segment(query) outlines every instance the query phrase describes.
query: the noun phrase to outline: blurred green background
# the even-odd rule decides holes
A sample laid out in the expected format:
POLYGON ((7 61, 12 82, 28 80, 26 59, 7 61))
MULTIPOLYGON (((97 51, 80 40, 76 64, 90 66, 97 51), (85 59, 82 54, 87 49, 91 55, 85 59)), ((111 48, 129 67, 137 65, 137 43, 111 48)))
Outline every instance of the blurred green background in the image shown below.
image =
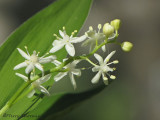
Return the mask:
MULTIPOLYGON (((94 0, 92 8, 86 22, 78 35, 82 35, 86 30, 87 32, 89 26, 93 26, 96 30, 99 23, 103 24, 112 20, 118 18, 122 20, 122 25, 120 29, 120 35, 118 39, 120 42, 125 41, 131 41, 134 45, 133 50, 129 53, 124 53, 119 46, 108 46, 105 54, 99 51, 102 56, 106 57, 108 53, 115 49, 117 50, 116 54, 112 59, 117 59, 121 62, 117 66, 116 64, 117 70, 115 73, 117 79, 107 87, 102 92, 88 100, 84 102, 78 107, 59 120, 160 120, 160 81, 159 77, 160 73, 160 46, 159 48, 160 42, 159 36, 160 30, 160 1, 158 0, 94 0)), ((26 20, 40 10, 51 3, 54 0, 0 0, 0 44, 4 41, 10 33, 26 20)), ((83 77, 76 79, 78 87, 77 92, 85 90, 97 85, 91 85, 90 81, 94 75, 91 71, 91 69, 88 70, 86 70, 82 73, 83 77)), ((52 91, 56 93, 67 90, 70 91, 74 91, 69 81, 66 77, 66 80, 61 80, 60 82, 56 83, 52 91)), ((87 53, 89 49, 82 49, 80 45, 76 45, 77 54, 87 53)))

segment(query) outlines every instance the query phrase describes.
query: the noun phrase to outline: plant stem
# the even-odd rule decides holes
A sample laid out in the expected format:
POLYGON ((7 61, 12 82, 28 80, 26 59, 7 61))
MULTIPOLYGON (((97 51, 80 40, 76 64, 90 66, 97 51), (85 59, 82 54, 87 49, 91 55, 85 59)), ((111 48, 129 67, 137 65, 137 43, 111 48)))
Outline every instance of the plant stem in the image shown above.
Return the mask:
POLYGON ((24 97, 28 95, 33 89, 33 87, 29 87, 25 92, 18 97, 17 98, 14 102, 13 104, 14 104, 24 97))
POLYGON ((0 116, 1 116, 12 106, 14 102, 21 94, 25 89, 26 88, 30 85, 31 82, 26 82, 26 83, 22 85, 19 89, 11 98, 0 111, 0 116))
POLYGON ((93 63, 90 59, 86 58, 86 62, 87 61, 94 66, 98 66, 97 65, 93 63))

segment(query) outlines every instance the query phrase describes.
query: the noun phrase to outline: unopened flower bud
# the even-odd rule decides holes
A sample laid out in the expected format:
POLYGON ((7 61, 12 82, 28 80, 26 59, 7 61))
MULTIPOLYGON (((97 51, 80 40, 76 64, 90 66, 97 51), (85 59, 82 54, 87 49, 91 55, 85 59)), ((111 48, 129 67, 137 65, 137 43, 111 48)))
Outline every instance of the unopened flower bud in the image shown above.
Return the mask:
POLYGON ((113 26, 115 30, 118 30, 120 28, 121 22, 119 19, 114 19, 116 20, 111 21, 111 25, 113 26))
POLYGON ((104 23, 103 29, 103 33, 108 37, 114 33, 114 27, 112 26, 108 23, 106 23, 105 25, 104 23))
POLYGON ((121 45, 122 50, 126 52, 132 51, 131 50, 133 46, 134 45, 130 42, 126 41, 127 42, 123 42, 121 45))

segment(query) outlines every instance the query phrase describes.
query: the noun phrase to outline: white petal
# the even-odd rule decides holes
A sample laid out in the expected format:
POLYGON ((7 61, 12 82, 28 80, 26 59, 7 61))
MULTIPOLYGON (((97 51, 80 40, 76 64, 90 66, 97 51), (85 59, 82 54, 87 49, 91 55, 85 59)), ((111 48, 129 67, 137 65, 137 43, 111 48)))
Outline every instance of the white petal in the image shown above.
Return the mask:
POLYGON ((100 67, 98 66, 96 66, 91 69, 93 70, 91 71, 96 72, 100 70, 100 67))
POLYGON ((36 63, 35 66, 37 68, 41 71, 43 71, 43 68, 41 64, 40 63, 36 63))
POLYGON ((34 65, 32 63, 30 64, 29 64, 25 70, 26 74, 28 74, 34 69, 34 65))
POLYGON ((101 71, 99 71, 93 78, 91 81, 93 84, 98 83, 99 80, 101 76, 101 71))
POLYGON ((79 76, 81 76, 81 70, 79 69, 75 69, 71 71, 72 73, 73 74, 79 76))
POLYGON ((14 67, 14 70, 16 70, 27 66, 27 63, 25 62, 23 62, 19 64, 14 67))
POLYGON ((17 48, 19 52, 25 59, 29 60, 30 58, 31 57, 27 55, 24 51, 19 48, 17 48))
POLYGON ((86 35, 84 35, 80 37, 75 37, 70 40, 71 43, 78 43, 84 41, 86 39, 86 35))
POLYGON ((65 35, 64 32, 63 33, 60 29, 59 32, 59 34, 64 38, 65 35))
POLYGON ((105 59, 104 61, 106 64, 115 53, 117 51, 112 51, 105 59))
POLYGON ((46 88, 42 86, 40 86, 36 88, 44 94, 48 96, 50 95, 50 94, 46 88))
POLYGON ((42 83, 46 82, 50 79, 51 75, 49 74, 47 75, 46 75, 40 78, 39 80, 39 84, 44 84, 42 83))
POLYGON ((90 37, 91 38, 95 36, 96 32, 95 30, 90 30, 85 33, 89 36, 87 37, 90 37))
POLYGON ((69 74, 71 81, 72 84, 75 90, 77 87, 74 77, 72 73, 69 73, 69 74))
POLYGON ((95 53, 94 55, 95 57, 98 61, 101 66, 103 63, 103 58, 99 55, 95 53))
POLYGON ((30 98, 35 94, 35 90, 34 89, 26 96, 29 98, 30 98))
POLYGON ((48 57, 39 59, 39 63, 42 63, 43 64, 51 62, 56 59, 56 56, 50 56, 48 57))
POLYGON ((48 52, 53 53, 59 50, 64 47, 64 44, 60 43, 62 44, 59 44, 53 47, 53 48, 48 52))
POLYGON ((55 61, 51 62, 57 66, 58 66, 62 63, 61 62, 57 60, 53 60, 55 61))
POLYGON ((40 86, 40 81, 39 80, 41 79, 39 79, 37 80, 33 82, 32 81, 32 85, 35 89, 37 86, 40 86))
POLYGON ((26 82, 28 81, 28 78, 25 76, 19 73, 15 73, 16 75, 20 77, 26 82))
POLYGON ((106 52, 106 48, 104 44, 102 47, 102 51, 105 52, 106 52))
POLYGON ((62 72, 58 73, 55 77, 54 75, 54 79, 56 82, 63 78, 63 77, 67 75, 68 72, 62 72))
POLYGON ((52 44, 54 46, 61 44, 63 42, 60 40, 54 40, 52 44))
POLYGON ((88 40, 87 40, 83 42, 81 46, 83 47, 88 45, 90 41, 88 40))
POLYGON ((74 56, 75 54, 75 50, 74 46, 70 43, 68 43, 68 45, 67 43, 65 47, 66 49, 66 50, 70 56, 74 56))
POLYGON ((110 70, 112 73, 113 69, 114 68, 111 68, 107 65, 105 65, 104 68, 106 72, 105 73, 109 72, 110 70))
POLYGON ((99 42, 100 44, 105 40, 106 36, 102 33, 98 33, 97 36, 98 40, 98 44, 99 42))
POLYGON ((68 58, 64 58, 63 61, 64 62, 68 60, 68 58))
POLYGON ((92 52, 95 47, 95 43, 90 43, 90 47, 89 52, 92 52))
POLYGON ((74 67, 75 66, 82 60, 75 60, 71 63, 74 67))
POLYGON ((38 68, 41 72, 42 70, 42 74, 43 74, 44 70, 41 64, 37 63, 36 62, 35 67, 38 68))

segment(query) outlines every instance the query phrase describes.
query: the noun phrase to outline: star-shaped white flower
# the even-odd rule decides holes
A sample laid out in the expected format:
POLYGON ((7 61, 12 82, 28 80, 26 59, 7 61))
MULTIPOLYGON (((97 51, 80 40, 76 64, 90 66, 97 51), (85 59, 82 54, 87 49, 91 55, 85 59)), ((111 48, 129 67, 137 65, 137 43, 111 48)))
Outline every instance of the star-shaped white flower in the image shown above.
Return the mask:
POLYGON ((107 73, 108 77, 109 75, 111 79, 115 79, 116 77, 112 75, 111 75, 107 72, 111 72, 114 71, 114 68, 109 67, 110 64, 117 64, 118 62, 118 60, 116 60, 112 62, 108 63, 110 59, 115 53, 117 51, 112 51, 105 59, 103 62, 103 58, 99 55, 95 53, 94 55, 97 60, 98 60, 99 64, 100 65, 97 65, 94 67, 92 69, 93 72, 97 72, 98 70, 98 72, 93 78, 91 81, 93 83, 97 83, 99 80, 102 74, 102 76, 103 80, 106 85, 108 85, 108 79, 106 75, 107 73))
POLYGON ((53 56, 51 56, 45 57, 45 55, 41 57, 38 57, 38 55, 39 53, 36 54, 36 51, 33 51, 33 53, 31 56, 27 50, 27 49, 25 46, 27 53, 27 54, 22 50, 19 48, 17 48, 19 52, 22 56, 23 57, 26 59, 25 61, 15 66, 14 69, 15 70, 25 67, 26 67, 25 72, 27 74, 29 74, 35 67, 39 69, 41 72, 42 70, 42 74, 44 71, 43 66, 40 64, 43 64, 51 62, 56 59, 56 56, 51 55, 53 56))
MULTIPOLYGON (((100 23, 98 26, 98 32, 95 31, 97 30, 93 30, 92 26, 90 26, 88 32, 87 30, 86 35, 88 39, 82 43, 82 46, 85 46, 90 45, 90 51, 91 51, 95 48, 96 44, 96 41, 99 45, 100 44, 105 40, 105 35, 102 33, 100 33, 101 27, 102 27, 100 23)), ((102 50, 105 50, 104 46, 102 50)))
MULTIPOLYGON (((48 96, 50 95, 46 88, 41 85, 42 84, 50 79, 51 75, 49 74, 47 75, 46 75, 31 83, 31 87, 33 87, 33 90, 28 94, 28 98, 31 98, 34 94, 36 91, 37 90, 48 96)), ((25 76, 19 73, 16 73, 16 75, 20 77, 26 82, 28 82, 28 77, 25 76)), ((31 80, 33 77, 34 76, 31 76, 31 80)))
MULTIPOLYGON (((76 60, 71 63, 67 64, 64 68, 64 69, 68 69, 68 71, 66 72, 61 72, 57 74, 54 78, 55 81, 58 81, 68 74, 69 74, 70 79, 72 84, 75 90, 77 86, 76 85, 75 78, 74 80, 74 75, 79 76, 81 76, 81 70, 76 68, 75 69, 76 65, 80 62, 80 60, 76 60)), ((56 60, 53 62, 56 66, 58 66, 62 63, 56 60)))
POLYGON ((74 31, 71 36, 68 36, 66 33, 65 28, 62 29, 64 30, 63 33, 60 29, 59 31, 59 35, 60 34, 62 38, 60 38, 56 35, 55 35, 57 38, 57 40, 54 40, 52 44, 53 46, 53 47, 50 51, 50 53, 53 53, 61 49, 65 46, 66 51, 67 51, 70 56, 74 56, 75 54, 75 49, 72 43, 78 43, 84 41, 86 39, 86 35, 84 35, 80 37, 73 37, 74 33, 78 31, 74 31))
MULTIPOLYGON (((90 46, 90 53, 95 47, 97 42, 99 44, 103 43, 106 38, 106 35, 102 32, 101 31, 102 26, 100 23, 98 26, 98 31, 97 33, 95 29, 94 31, 92 26, 90 26, 88 32, 87 30, 86 35, 88 39, 83 42, 82 45, 83 46, 91 45, 90 46)), ((102 49, 105 53, 106 49, 105 44, 103 47, 102 45, 102 49)), ((116 36, 114 34, 113 36, 111 36, 107 39, 112 39, 116 36)))

